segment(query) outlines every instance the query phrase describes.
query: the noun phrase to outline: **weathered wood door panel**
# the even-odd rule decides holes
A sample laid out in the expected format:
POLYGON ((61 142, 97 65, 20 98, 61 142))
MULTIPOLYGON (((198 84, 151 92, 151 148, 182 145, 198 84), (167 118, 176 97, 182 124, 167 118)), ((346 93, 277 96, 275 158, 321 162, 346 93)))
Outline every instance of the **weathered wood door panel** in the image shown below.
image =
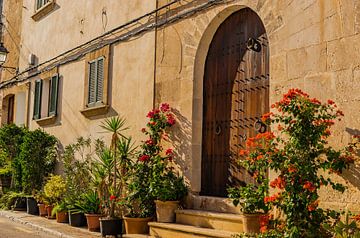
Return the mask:
POLYGON ((221 25, 214 36, 207 55, 204 78, 203 101, 204 99, 203 112, 202 155, 202 186, 201 195, 218 196, 226 196, 226 189, 229 185, 253 182, 250 176, 233 161, 238 158, 239 150, 245 147, 246 138, 256 135, 257 131, 253 128, 256 121, 261 119, 261 115, 269 111, 269 51, 266 33, 260 18, 251 9, 245 8, 228 17, 221 25), (256 39, 261 45, 260 51, 252 49, 248 46, 250 38, 256 39))

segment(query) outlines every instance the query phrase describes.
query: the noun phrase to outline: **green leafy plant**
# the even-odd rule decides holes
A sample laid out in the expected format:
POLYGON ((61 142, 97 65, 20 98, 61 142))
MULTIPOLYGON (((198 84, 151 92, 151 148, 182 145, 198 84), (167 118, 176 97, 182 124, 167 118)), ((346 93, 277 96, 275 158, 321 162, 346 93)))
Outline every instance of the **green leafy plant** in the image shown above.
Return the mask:
POLYGON ((97 192, 95 191, 89 191, 88 193, 84 194, 82 194, 81 198, 76 202, 73 209, 71 209, 71 213, 74 214, 78 213, 91 214, 101 214, 101 202, 97 192))
POLYGON ((50 205, 58 204, 64 196, 66 192, 66 185, 64 179, 59 175, 51 175, 47 181, 44 187, 44 193, 50 205))
POLYGON ((44 179, 51 173, 52 173, 55 167, 57 155, 56 148, 56 138, 39 129, 27 132, 23 138, 23 142, 20 147, 19 160, 21 167, 22 174, 21 177, 21 186, 24 192, 30 194, 33 190, 37 190, 41 189, 44 183, 44 179))
POLYGON ((91 190, 92 182, 92 177, 91 170, 93 161, 95 161, 95 156, 101 153, 104 146, 104 142, 100 140, 95 140, 94 144, 90 138, 78 137, 75 143, 67 145, 64 152, 63 156, 61 160, 64 166, 64 174, 66 185, 66 194, 64 198, 66 202, 69 209, 73 208, 75 204, 78 200, 81 195, 86 193, 91 190))
POLYGON ((61 201, 61 202, 54 206, 54 209, 53 207, 51 215, 54 216, 58 213, 60 212, 64 212, 68 211, 68 205, 65 201, 61 201))
POLYGON ((16 202, 18 198, 23 198, 27 196, 22 192, 19 192, 11 191, 7 193, 0 197, 0 209, 6 209, 8 210, 13 208, 16 204, 16 202))
MULTIPOLYGON (((333 181, 330 175, 340 173, 355 161, 347 148, 336 150, 327 144, 327 139, 331 134, 330 128, 335 122, 335 118, 340 120, 343 114, 337 107, 333 101, 329 99, 326 104, 321 102, 298 89, 292 89, 283 96, 282 100, 272 105, 273 109, 278 111, 274 114, 270 113, 263 115, 262 120, 278 129, 277 135, 269 132, 262 137, 267 140, 264 147, 264 142, 255 138, 248 139, 247 146, 253 148, 252 153, 258 153, 256 158, 266 161, 268 167, 278 173, 278 177, 269 183, 272 188, 276 189, 276 193, 264 198, 265 203, 282 211, 285 216, 285 222, 283 230, 283 237, 326 237, 323 232, 322 224, 328 221, 334 211, 318 208, 319 196, 318 191, 320 187, 329 186, 340 192, 344 192, 345 188, 342 184, 333 181)), ((246 159, 252 161, 255 157, 250 153, 246 159)), ((248 151, 241 151, 242 154, 248 155, 248 151)))
MULTIPOLYGON (((111 138, 110 149, 110 154, 113 159, 113 172, 108 174, 107 185, 107 193, 111 196, 107 197, 108 198, 103 197, 103 204, 106 215, 111 218, 115 217, 115 212, 117 203, 116 201, 119 197, 124 195, 125 191, 125 185, 123 177, 125 176, 126 168, 126 162, 122 160, 128 155, 123 155, 119 154, 118 145, 128 138, 122 133, 129 128, 125 126, 125 119, 120 117, 113 117, 106 120, 102 123, 101 127, 112 134, 111 138), (117 181, 119 177, 121 180, 117 181), (122 138, 125 140, 120 140, 122 138)), ((120 210, 120 216, 123 216, 121 208, 120 210)), ((107 180, 103 180, 104 182, 107 180)), ((106 192, 102 193, 106 194, 106 192)))
POLYGON ((326 224, 324 225, 325 229, 333 234, 333 238, 360 238, 360 229, 357 225, 357 221, 360 221, 360 216, 358 215, 353 217, 349 217, 352 215, 348 212, 345 216, 345 220, 343 221, 339 219, 338 218, 334 225, 326 224))

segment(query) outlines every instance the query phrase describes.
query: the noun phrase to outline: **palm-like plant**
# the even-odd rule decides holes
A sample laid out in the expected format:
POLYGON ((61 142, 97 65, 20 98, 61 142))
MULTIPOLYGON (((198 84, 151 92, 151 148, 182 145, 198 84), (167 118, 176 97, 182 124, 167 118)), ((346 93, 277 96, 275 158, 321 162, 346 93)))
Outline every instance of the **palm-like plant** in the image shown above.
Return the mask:
MULTIPOLYGON (((117 163, 117 146, 120 138, 124 139, 128 138, 122 133, 129 128, 124 126, 126 121, 124 118, 118 117, 113 117, 111 118, 105 119, 101 126, 104 129, 108 132, 111 132, 112 134, 110 149, 112 151, 113 159, 114 159, 113 164, 113 189, 114 194, 117 198, 121 192, 122 188, 122 183, 119 184, 120 186, 118 190, 117 185, 117 176, 118 172, 117 163)), ((115 205, 115 199, 111 200, 109 215, 110 217, 114 217, 115 205)), ((120 171, 122 170, 121 168, 120 171)))

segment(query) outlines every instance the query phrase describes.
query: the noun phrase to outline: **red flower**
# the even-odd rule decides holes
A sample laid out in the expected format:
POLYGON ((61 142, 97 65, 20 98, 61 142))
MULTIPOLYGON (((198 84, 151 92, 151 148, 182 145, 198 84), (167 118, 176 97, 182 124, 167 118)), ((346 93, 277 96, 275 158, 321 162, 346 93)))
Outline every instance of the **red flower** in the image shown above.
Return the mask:
POLYGON ((147 129, 143 128, 142 127, 141 132, 145 133, 147 131, 145 130, 147 129))
POLYGON ((167 117, 167 122, 170 126, 174 125, 176 121, 175 120, 175 119, 172 114, 168 114, 167 117))
POLYGON ((328 101, 327 99, 327 103, 330 105, 332 105, 336 103, 334 101, 329 99, 328 101))
POLYGON ((148 118, 153 118, 155 114, 154 111, 149 111, 147 115, 148 118))
POLYGON ((303 186, 303 188, 309 190, 307 191, 314 192, 316 189, 317 188, 313 185, 314 184, 308 181, 306 181, 303 186))
POLYGON ((274 113, 271 112, 267 113, 261 116, 263 117, 261 118, 263 122, 264 122, 268 121, 273 114, 274 113))
POLYGON ((318 208, 319 201, 317 200, 313 202, 314 203, 309 204, 307 208, 309 210, 307 211, 312 211, 316 210, 317 206, 318 208))
POLYGON ((168 112, 170 109, 170 107, 168 103, 163 103, 162 105, 161 103, 160 110, 163 112, 168 112))
POLYGON ((115 200, 117 197, 115 195, 111 195, 110 197, 110 201, 115 200))
POLYGON ((293 173, 297 171, 298 170, 294 167, 290 166, 288 169, 289 174, 290 173, 293 173))
POLYGON ((152 139, 148 139, 145 143, 150 146, 153 145, 154 145, 154 141, 152 139))
POLYGON ((150 157, 149 155, 143 155, 141 156, 140 156, 138 160, 143 162, 148 160, 150 157))
POLYGON ((356 221, 360 221, 360 214, 356 215, 351 218, 356 221))
POLYGON ((318 99, 314 98, 313 98, 309 101, 311 102, 315 104, 316 104, 320 105, 321 103, 318 99))
POLYGON ((173 150, 170 148, 168 148, 165 153, 167 155, 172 155, 173 154, 173 150))
POLYGON ((264 198, 264 202, 267 203, 274 202, 280 198, 280 193, 277 193, 272 196, 268 196, 264 198))
POLYGON ((286 184, 286 183, 283 177, 280 176, 274 180, 270 182, 270 186, 273 188, 275 188, 284 189, 284 188, 286 184))
POLYGON ((250 153, 246 150, 240 150, 239 155, 244 156, 244 155, 248 155, 250 153))

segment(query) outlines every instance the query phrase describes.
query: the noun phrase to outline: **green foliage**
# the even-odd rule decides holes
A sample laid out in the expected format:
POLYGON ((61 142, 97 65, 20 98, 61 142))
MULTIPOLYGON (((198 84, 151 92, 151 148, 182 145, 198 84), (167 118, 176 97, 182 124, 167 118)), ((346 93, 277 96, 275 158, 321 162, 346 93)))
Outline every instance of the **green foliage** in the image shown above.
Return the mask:
POLYGON ((101 214, 101 202, 96 191, 89 191, 88 193, 84 194, 82 194, 80 199, 75 203, 74 208, 71 209, 71 213, 76 214, 76 213, 93 214, 101 214))
POLYGON ((65 147, 64 156, 63 154, 62 160, 64 167, 64 174, 66 185, 66 191, 65 200, 67 204, 70 208, 75 205, 75 204, 82 194, 86 193, 90 190, 91 184, 91 163, 95 154, 99 154, 102 149, 104 145, 103 141, 97 139, 94 143, 94 150, 92 150, 92 142, 90 138, 79 137, 76 142, 65 147))
POLYGON ((59 203, 64 196, 66 192, 66 185, 64 179, 59 175, 51 175, 46 183, 44 187, 44 193, 46 197, 49 202, 49 204, 53 205, 59 203))
POLYGON ((25 128, 19 127, 14 124, 4 125, 4 126, 0 128, 0 146, 1 150, 0 163, 0 168, 7 168, 2 173, 8 173, 10 168, 12 171, 12 188, 17 191, 21 191, 22 173, 21 162, 20 164, 19 155, 21 150, 20 145, 22 144, 24 135, 28 132, 25 128))
POLYGON ((350 215, 348 212, 345 217, 345 221, 341 221, 339 218, 333 226, 332 226, 328 223, 324 225, 324 228, 328 231, 332 233, 334 238, 360 238, 360 229, 357 225, 356 221, 359 220, 360 216, 359 215, 354 217, 355 219, 351 221, 350 215))
POLYGON ((21 192, 17 192, 11 191, 5 194, 1 197, 0 198, 0 209, 8 209, 6 210, 12 209, 15 205, 17 199, 20 198, 24 198, 25 196, 25 194, 21 192))
POLYGON ((318 192, 321 186, 330 186, 341 193, 346 189, 343 185, 332 180, 330 174, 339 174, 355 161, 347 149, 336 150, 327 145, 327 140, 331 133, 330 128, 343 114, 331 99, 326 104, 321 102, 298 89, 292 89, 283 96, 282 100, 271 106, 278 112, 263 115, 262 120, 278 130, 276 135, 269 132, 261 134, 247 140, 247 149, 240 153, 246 156, 244 160, 249 162, 249 167, 260 162, 264 164, 264 168, 269 168, 278 173, 278 177, 269 183, 272 188, 277 189, 277 193, 264 198, 265 204, 275 207, 285 214, 285 222, 281 231, 284 238, 294 238, 327 237, 322 225, 330 219, 334 211, 318 208, 319 196, 318 192))
POLYGON ((44 178, 54 171, 57 156, 56 149, 56 138, 39 129, 36 130, 27 132, 23 138, 23 142, 20 147, 21 150, 19 154, 19 161, 21 168, 21 184, 22 190, 26 193, 30 193, 34 190, 40 190, 44 182, 44 178))
POLYGON ((147 124, 147 129, 143 128, 142 132, 149 138, 141 144, 137 162, 133 165, 131 175, 128 181, 128 188, 129 192, 127 202, 127 206, 129 209, 129 216, 134 217, 148 217, 154 215, 155 209, 154 200, 158 199, 163 200, 181 200, 187 193, 187 188, 182 177, 177 176, 172 165, 173 153, 172 149, 168 149, 164 152, 161 144, 162 139, 166 137, 166 131, 175 124, 175 120, 174 116, 171 112, 168 104, 164 103, 160 107, 149 112, 147 116, 150 120, 147 124))
POLYGON ((61 212, 63 212, 68 210, 68 206, 67 208, 68 204, 64 201, 61 202, 54 206, 54 209, 53 207, 51 215, 54 216, 58 213, 61 212))
MULTIPOLYGON (((118 117, 113 117, 108 119, 105 119, 101 126, 104 129, 112 134, 111 139, 110 149, 110 153, 113 158, 113 172, 108 174, 107 180, 103 180, 107 185, 107 191, 102 191, 101 197, 105 212, 108 217, 115 217, 116 206, 120 203, 116 203, 116 199, 125 194, 125 180, 127 168, 126 167, 128 161, 130 161, 129 157, 131 152, 127 150, 131 147, 131 138, 128 138, 122 133, 129 128, 124 126, 126 122, 124 118, 118 117), (104 197, 104 195, 110 195, 108 198, 104 197)), ((120 209, 120 216, 122 216, 122 209, 120 209)))

